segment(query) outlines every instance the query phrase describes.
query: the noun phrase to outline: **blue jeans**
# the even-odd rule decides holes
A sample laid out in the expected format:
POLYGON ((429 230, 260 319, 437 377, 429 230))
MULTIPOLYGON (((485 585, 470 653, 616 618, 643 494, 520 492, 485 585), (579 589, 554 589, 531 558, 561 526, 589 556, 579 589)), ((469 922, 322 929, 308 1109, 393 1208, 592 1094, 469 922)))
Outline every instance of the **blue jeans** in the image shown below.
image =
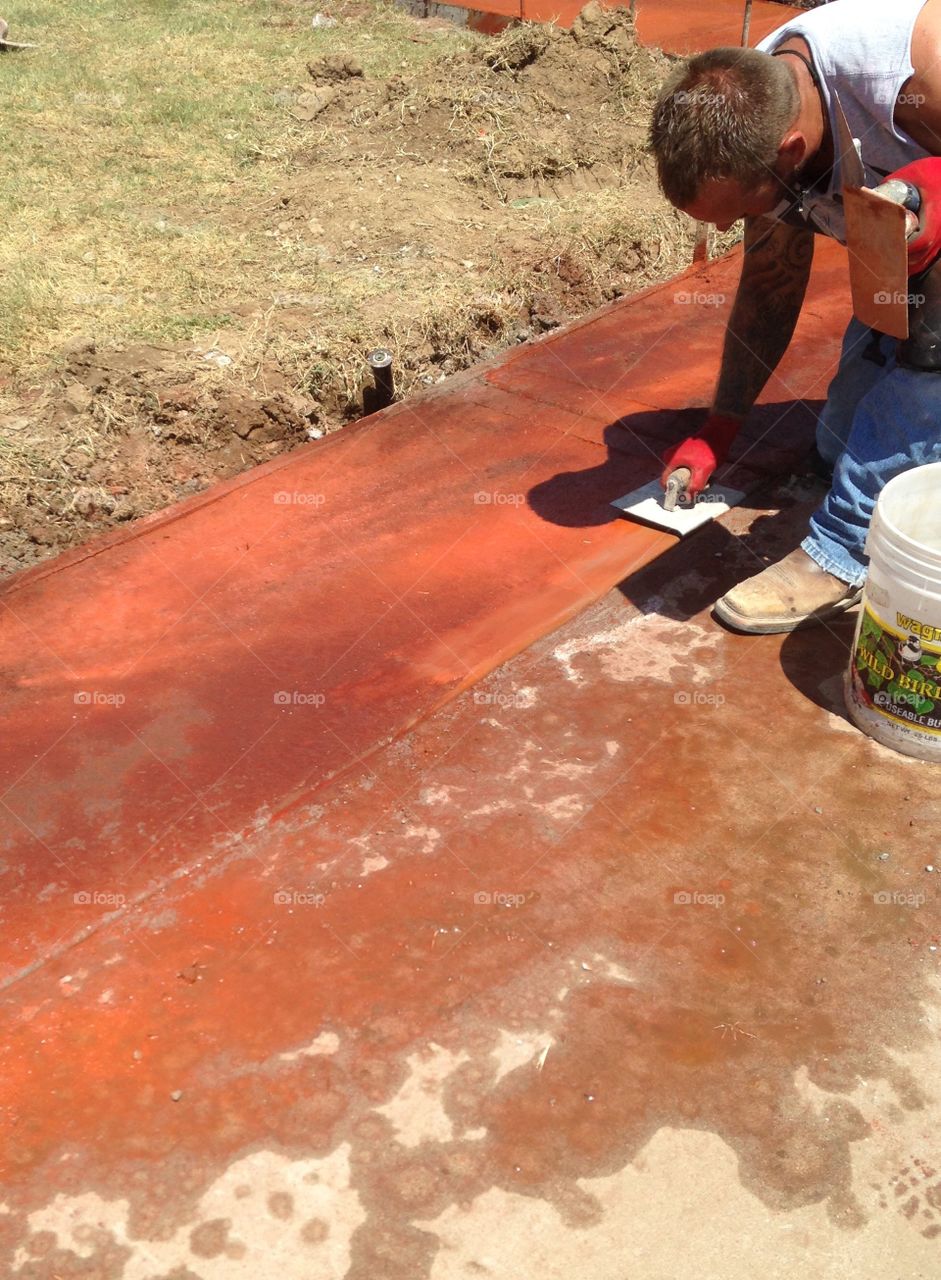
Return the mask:
POLYGON ((801 546, 825 571, 854 586, 862 585, 866 576, 865 540, 876 499, 883 486, 896 475, 915 466, 941 460, 941 373, 917 372, 896 366, 896 340, 882 335, 878 344, 884 366, 864 357, 872 338, 871 331, 854 318, 846 329, 838 371, 830 385, 817 428, 817 450, 834 468, 831 490, 810 521, 810 533, 801 546))

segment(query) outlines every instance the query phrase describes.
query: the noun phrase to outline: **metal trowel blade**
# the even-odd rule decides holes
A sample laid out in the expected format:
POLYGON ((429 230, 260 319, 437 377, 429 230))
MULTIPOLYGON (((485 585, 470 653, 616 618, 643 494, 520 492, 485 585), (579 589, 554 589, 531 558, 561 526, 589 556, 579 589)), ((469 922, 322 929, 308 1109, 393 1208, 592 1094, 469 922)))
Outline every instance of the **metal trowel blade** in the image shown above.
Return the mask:
POLYGON ((673 511, 667 511, 663 506, 664 490, 659 480, 655 480, 610 503, 626 518, 669 531, 683 537, 738 505, 746 496, 745 492, 723 486, 706 488, 694 501, 678 504, 673 511))

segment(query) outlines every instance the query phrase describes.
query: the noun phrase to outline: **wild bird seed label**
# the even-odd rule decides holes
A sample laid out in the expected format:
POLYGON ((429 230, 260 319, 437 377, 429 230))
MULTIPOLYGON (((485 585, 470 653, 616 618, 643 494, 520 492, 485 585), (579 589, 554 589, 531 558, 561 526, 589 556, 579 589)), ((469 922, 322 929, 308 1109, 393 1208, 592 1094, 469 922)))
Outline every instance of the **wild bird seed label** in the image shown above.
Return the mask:
POLYGON ((923 731, 941 734, 941 629, 900 613, 896 615, 897 627, 891 626, 876 615, 867 601, 862 614, 853 665, 853 683, 858 698, 865 705, 887 717, 923 731))

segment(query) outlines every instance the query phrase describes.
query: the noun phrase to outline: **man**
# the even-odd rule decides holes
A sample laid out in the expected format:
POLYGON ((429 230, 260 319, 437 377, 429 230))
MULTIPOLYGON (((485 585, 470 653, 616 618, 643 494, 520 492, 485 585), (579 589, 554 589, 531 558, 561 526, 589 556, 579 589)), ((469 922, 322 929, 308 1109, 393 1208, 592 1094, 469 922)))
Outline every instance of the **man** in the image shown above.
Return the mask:
POLYGON ((728 325, 713 407, 701 432, 665 454, 666 474, 681 466, 692 470, 691 492, 698 492, 725 457, 741 424, 790 343, 809 277, 815 233, 845 241, 832 100, 837 92, 866 169, 867 185, 877 186, 896 176, 909 184, 909 206, 921 207, 917 218, 909 213, 909 271, 913 296, 929 296, 910 327, 921 336, 902 345, 851 320, 817 431, 818 452, 833 471, 832 486, 799 550, 739 585, 715 604, 718 618, 746 633, 778 632, 824 620, 857 603, 866 574, 865 537, 878 493, 891 477, 910 467, 941 459, 941 370, 937 333, 941 333, 941 286, 930 269, 941 252, 941 139, 941 0, 839 0, 784 23, 755 50, 716 49, 680 65, 662 89, 652 119, 651 140, 664 195, 690 216, 726 229, 745 217, 743 271, 728 325))

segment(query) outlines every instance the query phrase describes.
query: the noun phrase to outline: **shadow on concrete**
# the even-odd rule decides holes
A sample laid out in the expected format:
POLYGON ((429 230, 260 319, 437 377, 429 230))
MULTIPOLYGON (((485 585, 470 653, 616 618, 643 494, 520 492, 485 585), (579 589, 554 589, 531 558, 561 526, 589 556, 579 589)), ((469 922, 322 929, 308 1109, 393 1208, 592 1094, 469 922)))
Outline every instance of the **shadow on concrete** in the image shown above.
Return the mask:
POLYGON ((798 691, 821 708, 850 722, 843 701, 842 682, 851 654, 858 611, 854 609, 827 623, 795 631, 785 637, 781 650, 781 664, 783 672, 798 691))
MULTIPOLYGON (((533 487, 527 495, 530 508, 546 522, 568 527, 596 527, 622 518, 609 503, 661 475, 663 450, 700 430, 704 417, 702 409, 646 410, 617 419, 601 429, 599 442, 608 454, 598 465, 579 471, 562 472, 533 487)), ((813 448, 815 427, 821 402, 793 402, 760 406, 742 430, 729 461, 717 470, 714 484, 748 489, 751 502, 762 493, 761 476, 772 482, 787 475, 810 473, 807 458, 813 448), (777 426, 788 433, 786 442, 773 443, 777 426)))
MULTIPOLYGON (((735 457, 717 471, 714 484, 748 489, 747 497, 729 522, 708 524, 661 554, 647 567, 630 575, 619 587, 626 599, 644 611, 651 609, 680 621, 694 616, 733 586, 796 549, 805 535, 808 518, 827 490, 814 468, 813 440, 819 402, 760 405, 736 444, 735 457), (766 440, 776 422, 788 425, 787 447, 774 448, 766 440)), ((601 434, 608 455, 597 465, 578 472, 562 472, 528 491, 529 506, 545 521, 563 526, 590 528, 625 519, 610 503, 661 474, 661 451, 696 431, 703 421, 702 409, 647 410, 608 424, 601 434)))

